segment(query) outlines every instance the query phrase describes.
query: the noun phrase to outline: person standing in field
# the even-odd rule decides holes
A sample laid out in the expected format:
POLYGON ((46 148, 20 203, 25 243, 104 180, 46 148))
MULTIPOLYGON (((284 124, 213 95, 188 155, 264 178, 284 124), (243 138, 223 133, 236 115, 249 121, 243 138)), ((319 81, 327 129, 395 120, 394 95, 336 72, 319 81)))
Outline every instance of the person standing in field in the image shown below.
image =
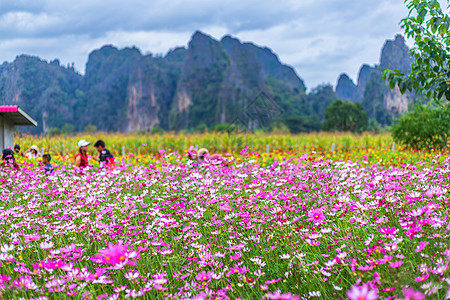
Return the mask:
POLYGON ((94 146, 97 150, 99 153, 99 157, 93 157, 93 159, 99 162, 100 169, 101 168, 102 168, 114 166, 114 157, 109 150, 105 148, 105 144, 103 140, 98 140, 94 145, 94 146))
POLYGON ((44 166, 44 172, 45 174, 49 174, 53 173, 54 169, 51 163, 50 164, 51 159, 51 155, 49 154, 44 154, 42 157, 43 162, 44 166))
POLYGON ((14 152, 10 149, 4 149, 2 152, 2 158, 3 162, 0 165, 1 168, 5 167, 9 167, 14 169, 16 170, 20 170, 20 168, 16 161, 14 157, 14 152))
POLYGON ((192 148, 191 150, 192 146, 188 151, 187 157, 192 160, 196 161, 196 162, 201 164, 207 162, 226 164, 229 162, 226 158, 219 154, 214 154, 210 155, 208 150, 204 148, 199 149, 196 153, 192 148))
POLYGON ((16 156, 23 156, 23 154, 21 152, 21 148, 19 144, 16 144, 14 147, 14 152, 16 156))
POLYGON ((32 145, 29 149, 24 152, 24 156, 25 156, 30 159, 36 159, 40 157, 41 155, 41 154, 37 146, 36 145, 32 145))
POLYGON ((79 152, 75 155, 75 159, 74 163, 76 167, 81 168, 86 168, 89 164, 89 159, 87 153, 88 145, 91 143, 83 139, 78 142, 79 152))

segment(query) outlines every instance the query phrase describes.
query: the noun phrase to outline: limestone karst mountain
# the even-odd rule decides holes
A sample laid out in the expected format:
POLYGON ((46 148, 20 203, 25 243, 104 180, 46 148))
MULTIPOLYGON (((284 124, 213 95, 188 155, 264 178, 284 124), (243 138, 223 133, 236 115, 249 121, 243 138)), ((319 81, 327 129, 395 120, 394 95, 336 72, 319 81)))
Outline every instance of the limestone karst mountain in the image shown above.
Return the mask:
POLYGON ((391 89, 382 79, 384 69, 400 69, 403 73, 407 73, 411 72, 411 65, 412 59, 404 39, 401 35, 397 35, 394 40, 387 40, 384 45, 381 52, 379 64, 372 67, 364 64, 359 71, 357 85, 345 73, 340 75, 337 82, 336 91, 336 95, 339 99, 357 102, 361 102, 369 117, 376 119, 378 123, 385 125, 390 125, 393 119, 408 110, 408 104, 418 97, 413 93, 408 92, 402 95, 398 88, 391 89))

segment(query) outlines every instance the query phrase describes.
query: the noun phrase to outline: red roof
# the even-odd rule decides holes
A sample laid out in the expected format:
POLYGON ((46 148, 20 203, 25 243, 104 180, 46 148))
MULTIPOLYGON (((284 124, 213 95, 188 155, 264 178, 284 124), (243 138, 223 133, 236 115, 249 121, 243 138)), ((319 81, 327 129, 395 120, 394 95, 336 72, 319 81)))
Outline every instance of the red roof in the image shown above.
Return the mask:
POLYGON ((0 112, 17 112, 18 110, 18 106, 16 105, 0 105, 0 112))

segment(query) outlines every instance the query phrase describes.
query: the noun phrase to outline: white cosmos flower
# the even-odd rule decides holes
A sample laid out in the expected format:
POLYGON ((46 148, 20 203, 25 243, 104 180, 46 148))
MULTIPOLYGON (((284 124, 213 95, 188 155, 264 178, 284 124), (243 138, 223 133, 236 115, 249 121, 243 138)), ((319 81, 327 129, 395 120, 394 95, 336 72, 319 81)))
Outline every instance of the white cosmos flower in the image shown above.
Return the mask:
POLYGON ((11 245, 5 244, 0 247, 1 252, 4 252, 5 253, 13 250, 14 249, 14 245, 11 245))
POLYGON ((47 242, 43 241, 45 242, 41 242, 40 245, 41 249, 49 249, 53 247, 54 245, 55 244, 51 241, 47 242))

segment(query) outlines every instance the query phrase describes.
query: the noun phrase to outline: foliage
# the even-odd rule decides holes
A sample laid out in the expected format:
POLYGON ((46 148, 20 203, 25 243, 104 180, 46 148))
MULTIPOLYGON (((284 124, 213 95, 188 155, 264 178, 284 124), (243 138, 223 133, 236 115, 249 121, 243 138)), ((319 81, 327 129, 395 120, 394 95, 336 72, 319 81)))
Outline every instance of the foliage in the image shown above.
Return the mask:
POLYGON ((444 96, 450 100, 450 74, 448 67, 450 64, 450 36, 448 31, 450 24, 450 16, 442 9, 438 0, 404 0, 409 10, 409 16, 401 20, 401 23, 407 37, 413 39, 415 45, 411 50, 411 54, 414 59, 412 66, 412 72, 408 75, 403 73, 399 70, 386 70, 384 78, 388 80, 392 89, 396 84, 403 94, 406 90, 415 91, 429 98, 433 98, 439 100, 444 96))
POLYGON ((163 134, 165 132, 164 129, 158 126, 154 126, 151 130, 150 133, 153 134, 163 134))
POLYGON ((84 128, 84 130, 85 132, 94 133, 97 131, 97 126, 90 124, 88 125, 84 128))
POLYGON ((59 135, 63 134, 62 133, 61 129, 53 127, 50 127, 48 130, 48 135, 51 137, 59 135))
POLYGON ((67 134, 72 135, 75 131, 75 126, 71 124, 67 123, 66 124, 65 123, 61 129, 61 131, 63 134, 67 134))
POLYGON ((222 133, 230 133, 236 130, 237 130, 236 126, 232 124, 218 124, 211 127, 211 132, 222 133))
POLYGON ((360 103, 354 103, 349 101, 345 101, 337 100, 328 106, 325 112, 325 120, 322 126, 323 129, 327 131, 342 131, 361 132, 367 129, 368 122, 368 118, 366 113, 360 103))
POLYGON ((328 106, 333 102, 337 100, 337 98, 332 86, 328 84, 324 84, 316 87, 312 89, 310 93, 308 93, 307 97, 308 105, 309 103, 311 113, 307 114, 311 116, 315 115, 317 116, 321 122, 324 118, 325 111, 328 106))
POLYGON ((319 118, 316 116, 288 116, 283 119, 283 122, 287 127, 291 133, 296 134, 300 133, 301 132, 305 132, 320 131, 321 127, 321 123, 319 118))
POLYGON ((411 148, 418 149, 426 148, 427 149, 440 149, 448 147, 448 143, 450 135, 450 106, 446 105, 442 106, 434 106, 430 103, 425 105, 416 105, 413 110, 401 116, 396 124, 392 125, 391 130, 394 140, 411 148))
POLYGON ((378 133, 381 131, 381 126, 377 121, 377 120, 373 118, 369 118, 368 125, 368 126, 367 130, 371 132, 378 133))

